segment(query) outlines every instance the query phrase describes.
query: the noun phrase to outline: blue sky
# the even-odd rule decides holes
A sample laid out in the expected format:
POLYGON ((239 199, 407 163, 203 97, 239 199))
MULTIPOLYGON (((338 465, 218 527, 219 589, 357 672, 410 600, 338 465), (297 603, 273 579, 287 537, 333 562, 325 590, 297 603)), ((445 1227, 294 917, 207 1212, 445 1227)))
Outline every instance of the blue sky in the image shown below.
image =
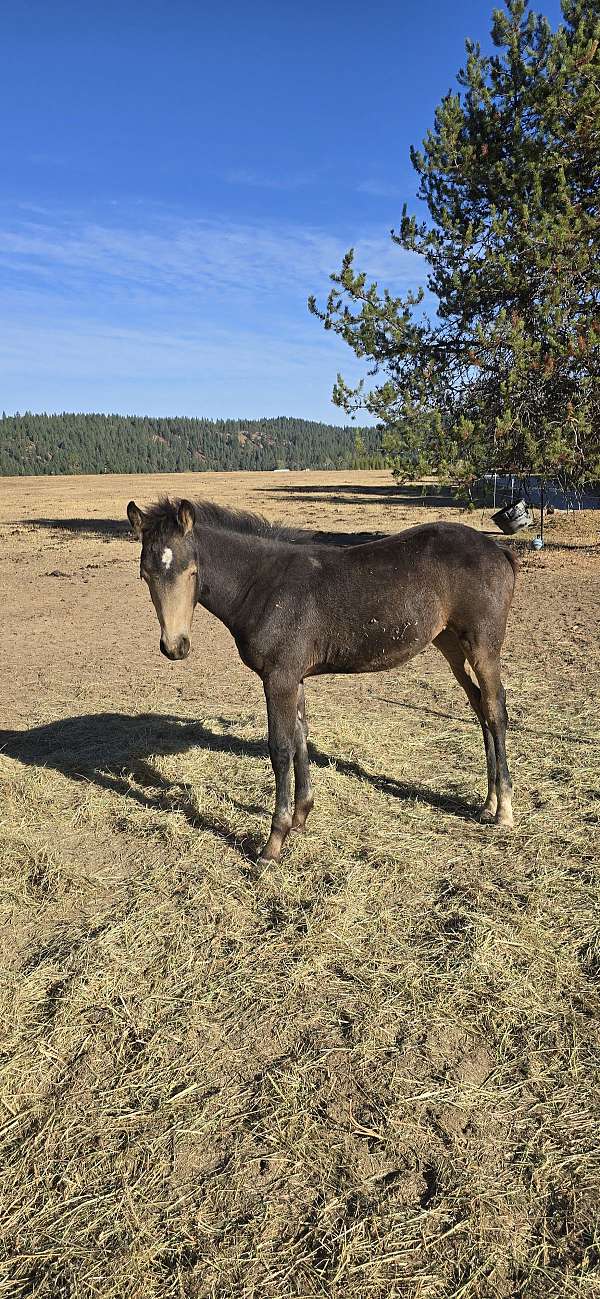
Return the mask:
MULTIPOLYGON (((0 406, 7 410, 84 410, 251 418, 279 413, 345 422, 329 398, 337 369, 353 380, 361 373, 349 350, 308 315, 305 299, 313 291, 322 299, 347 247, 356 246, 358 265, 396 292, 419 285, 423 270, 388 239, 405 201, 414 205, 416 182, 407 151, 420 142, 463 60, 465 36, 487 43, 492 5, 484 0, 343 0, 206 4, 201 0, 51 0, 20 0, 3 12, 3 46, 0 229, 0 406)), ((558 0, 540 6, 554 24, 559 20, 558 0)))

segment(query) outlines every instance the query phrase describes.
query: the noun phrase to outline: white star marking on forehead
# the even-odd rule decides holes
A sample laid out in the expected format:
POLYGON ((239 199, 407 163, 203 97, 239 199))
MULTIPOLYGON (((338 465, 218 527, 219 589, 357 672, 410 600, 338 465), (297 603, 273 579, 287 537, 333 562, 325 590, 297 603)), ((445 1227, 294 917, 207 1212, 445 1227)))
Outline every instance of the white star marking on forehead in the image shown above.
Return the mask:
POLYGON ((172 563, 173 557, 173 552, 169 547, 165 547, 162 554, 161 559, 165 569, 168 571, 172 563))

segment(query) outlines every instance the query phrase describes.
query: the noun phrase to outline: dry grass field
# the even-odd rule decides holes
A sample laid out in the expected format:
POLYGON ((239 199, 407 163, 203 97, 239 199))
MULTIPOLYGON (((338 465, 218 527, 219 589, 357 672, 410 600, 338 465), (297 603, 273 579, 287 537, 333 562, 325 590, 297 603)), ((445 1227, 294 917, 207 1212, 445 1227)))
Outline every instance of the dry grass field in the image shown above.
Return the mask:
POLYGON ((600 1295, 599 851, 599 516, 553 517, 541 555, 526 548, 505 651, 516 825, 513 835, 477 823, 485 769, 479 729, 441 656, 431 649, 399 673, 315 680, 307 684, 316 804, 307 836, 295 838, 271 870, 255 864, 273 800, 261 684, 242 665, 226 630, 198 609, 191 658, 182 665, 160 657, 155 613, 138 576, 138 550, 122 521, 129 496, 144 504, 161 491, 205 495, 299 525, 329 529, 392 532, 424 518, 464 517, 444 499, 393 494, 386 473, 318 473, 4 480, 0 483, 2 658, 0 737, 0 845, 2 884, 2 1295, 56 1299, 518 1299, 600 1295))

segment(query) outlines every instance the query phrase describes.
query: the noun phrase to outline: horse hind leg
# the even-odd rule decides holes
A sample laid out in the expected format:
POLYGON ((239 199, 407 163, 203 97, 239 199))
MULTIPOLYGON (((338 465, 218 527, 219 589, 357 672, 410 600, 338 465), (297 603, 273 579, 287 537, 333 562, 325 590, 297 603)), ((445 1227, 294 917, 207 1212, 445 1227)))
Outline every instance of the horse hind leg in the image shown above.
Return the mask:
POLYGON ((496 759, 496 787, 497 799, 496 824, 505 828, 512 828, 514 824, 512 805, 512 785, 506 755, 506 732, 508 721, 505 690, 501 678, 499 652, 497 648, 485 643, 469 642, 461 641, 467 657, 477 677, 480 686, 482 710, 493 739, 496 759))
POLYGON ((464 690, 468 700, 481 725, 485 749, 487 776, 487 796, 479 818, 483 822, 490 823, 494 821, 497 813, 496 766, 496 752, 492 734, 485 717, 482 705, 481 691, 466 669, 466 655, 456 636, 449 628, 436 637, 433 643, 446 659, 458 683, 464 690))
POLYGON ((314 805, 314 799, 312 793, 307 745, 308 729, 306 710, 304 685, 301 681, 298 689, 294 760, 295 791, 292 830, 299 832, 304 830, 307 818, 314 805))

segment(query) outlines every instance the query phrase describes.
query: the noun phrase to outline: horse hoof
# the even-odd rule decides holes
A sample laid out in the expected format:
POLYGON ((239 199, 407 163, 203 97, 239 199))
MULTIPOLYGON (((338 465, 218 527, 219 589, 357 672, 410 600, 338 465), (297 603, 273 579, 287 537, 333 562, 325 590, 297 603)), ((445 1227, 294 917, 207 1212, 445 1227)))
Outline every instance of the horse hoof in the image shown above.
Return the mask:
POLYGON ((485 808, 481 811, 479 819, 482 824, 494 824, 496 821, 496 814, 489 809, 485 808))
POLYGON ((496 817, 495 824, 500 828, 506 830, 512 830, 514 827, 514 820, 512 816, 506 816, 506 815, 501 818, 496 817))

